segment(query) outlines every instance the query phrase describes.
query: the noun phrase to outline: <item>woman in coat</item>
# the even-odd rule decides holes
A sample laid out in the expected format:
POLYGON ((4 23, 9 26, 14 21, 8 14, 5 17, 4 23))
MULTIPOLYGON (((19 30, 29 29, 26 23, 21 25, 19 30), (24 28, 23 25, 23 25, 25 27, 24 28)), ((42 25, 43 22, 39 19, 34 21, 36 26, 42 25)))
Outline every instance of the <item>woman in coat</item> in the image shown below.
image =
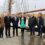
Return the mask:
POLYGON ((26 17, 22 16, 20 19, 20 23, 21 33, 22 35, 20 36, 24 36, 24 30, 26 27, 26 17))

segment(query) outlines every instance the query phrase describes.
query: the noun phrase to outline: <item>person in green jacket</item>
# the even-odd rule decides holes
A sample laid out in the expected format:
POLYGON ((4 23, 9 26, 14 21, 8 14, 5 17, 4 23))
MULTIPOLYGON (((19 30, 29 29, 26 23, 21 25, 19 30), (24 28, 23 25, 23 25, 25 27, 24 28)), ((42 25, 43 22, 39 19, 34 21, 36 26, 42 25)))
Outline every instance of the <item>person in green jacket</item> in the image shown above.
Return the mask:
POLYGON ((20 20, 20 24, 21 32, 22 35, 20 36, 24 36, 24 30, 26 27, 26 18, 27 17, 21 16, 20 20))

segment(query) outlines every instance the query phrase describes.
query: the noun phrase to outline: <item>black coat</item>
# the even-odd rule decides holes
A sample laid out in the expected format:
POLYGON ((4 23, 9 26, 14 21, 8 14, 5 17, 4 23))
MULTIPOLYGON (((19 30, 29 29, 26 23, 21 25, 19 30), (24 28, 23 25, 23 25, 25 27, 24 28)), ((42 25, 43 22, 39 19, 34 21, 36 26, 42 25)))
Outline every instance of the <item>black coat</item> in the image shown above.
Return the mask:
MULTIPOLYGON (((24 17, 24 22, 26 25, 26 17, 24 17)), ((21 16, 20 18, 20 25, 21 23, 21 16)))
POLYGON ((33 26, 38 25, 36 17, 32 16, 34 17, 29 18, 28 23, 29 28, 30 27, 35 27, 33 26))
POLYGON ((39 28, 41 26, 44 26, 44 21, 42 17, 39 17, 38 24, 39 28))
POLYGON ((15 21, 15 19, 14 16, 12 19, 13 27, 18 27, 19 18, 17 16, 15 21))
POLYGON ((11 20, 11 16, 7 17, 9 16, 5 16, 4 18, 4 22, 6 27, 10 27, 11 20))

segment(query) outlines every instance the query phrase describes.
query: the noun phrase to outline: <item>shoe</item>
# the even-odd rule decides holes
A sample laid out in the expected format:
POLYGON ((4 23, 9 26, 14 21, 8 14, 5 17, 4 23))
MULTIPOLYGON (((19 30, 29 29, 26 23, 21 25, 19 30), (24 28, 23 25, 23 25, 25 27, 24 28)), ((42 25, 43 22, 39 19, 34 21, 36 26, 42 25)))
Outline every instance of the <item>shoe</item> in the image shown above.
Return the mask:
POLYGON ((30 36, 32 36, 33 35, 31 31, 30 36))
POLYGON ((8 38, 8 36, 5 37, 8 38))
POLYGON ((17 34, 16 36, 18 36, 17 34))
POLYGON ((12 36, 15 37, 15 35, 12 36))
POLYGON ((14 35, 13 37, 15 37, 14 35))
POLYGON ((3 38, 3 37, 4 36, 0 37, 3 38))
POLYGON ((25 36, 23 35, 22 33, 21 37, 25 36))
POLYGON ((11 38, 11 36, 8 37, 11 38))
POLYGON ((40 35, 40 38, 42 38, 42 35, 40 35))

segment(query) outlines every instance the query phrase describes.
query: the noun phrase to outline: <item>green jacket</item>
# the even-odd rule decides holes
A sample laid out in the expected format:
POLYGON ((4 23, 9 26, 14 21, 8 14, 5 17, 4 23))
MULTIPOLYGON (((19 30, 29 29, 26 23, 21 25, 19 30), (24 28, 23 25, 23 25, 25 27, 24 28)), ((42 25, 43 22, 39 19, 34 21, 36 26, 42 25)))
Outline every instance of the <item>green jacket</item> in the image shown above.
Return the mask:
POLYGON ((26 28, 26 24, 24 23, 24 19, 21 19, 20 29, 21 28, 26 28))

